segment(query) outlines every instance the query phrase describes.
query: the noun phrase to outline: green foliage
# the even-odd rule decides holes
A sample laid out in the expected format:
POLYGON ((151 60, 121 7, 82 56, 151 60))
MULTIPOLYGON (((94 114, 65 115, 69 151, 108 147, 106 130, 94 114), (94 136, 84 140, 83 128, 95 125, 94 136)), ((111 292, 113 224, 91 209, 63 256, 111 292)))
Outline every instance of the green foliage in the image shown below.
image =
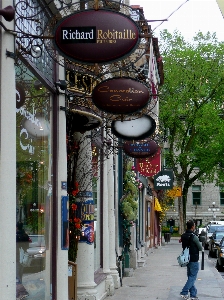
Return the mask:
MULTIPOLYGON (((162 233, 169 233, 170 231, 170 227, 164 226, 162 228, 162 233)), ((178 227, 173 227, 173 233, 178 233, 179 229, 178 227)))
POLYGON ((130 228, 132 225, 133 224, 129 221, 124 219, 123 222, 123 244, 124 252, 130 252, 131 240, 131 235, 130 228))
POLYGON ((136 179, 136 174, 134 170, 129 168, 125 173, 123 181, 124 187, 124 198, 122 202, 121 203, 121 210, 123 214, 125 219, 130 220, 128 221, 136 220, 138 211, 138 189, 139 183, 136 179))
POLYGON ((133 224, 133 222, 137 219, 138 213, 138 201, 139 189, 140 185, 139 181, 136 177, 135 168, 132 166, 132 162, 126 163, 126 167, 123 180, 123 195, 122 200, 120 204, 121 211, 123 216, 123 221, 122 225, 123 229, 123 248, 126 253, 130 251, 131 241, 131 235, 130 228, 133 224))
POLYGON ((224 180, 223 169, 219 168, 224 162, 223 158, 224 146, 224 129, 223 106, 224 75, 223 66, 224 43, 217 41, 215 34, 208 33, 204 36, 200 31, 195 37, 192 43, 187 43, 177 30, 172 35, 165 30, 161 34, 160 45, 160 50, 164 63, 164 84, 161 88, 160 105, 160 123, 169 133, 168 139, 169 145, 169 150, 165 153, 166 158, 173 169, 176 177, 183 188, 183 223, 185 223, 186 217, 186 209, 187 193, 189 188, 196 180, 200 180, 202 183, 216 180, 217 184, 224 180))

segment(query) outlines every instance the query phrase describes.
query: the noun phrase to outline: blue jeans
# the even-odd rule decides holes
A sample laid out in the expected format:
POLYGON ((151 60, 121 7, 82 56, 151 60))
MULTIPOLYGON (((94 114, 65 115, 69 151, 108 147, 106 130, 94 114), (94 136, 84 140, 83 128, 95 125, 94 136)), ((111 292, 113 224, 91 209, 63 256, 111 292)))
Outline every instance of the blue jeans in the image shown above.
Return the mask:
POLYGON ((188 279, 180 294, 183 295, 188 295, 188 291, 190 292, 190 296, 192 297, 196 297, 197 295, 197 290, 194 284, 196 284, 195 283, 199 269, 199 262, 189 262, 187 266, 187 275, 188 279))

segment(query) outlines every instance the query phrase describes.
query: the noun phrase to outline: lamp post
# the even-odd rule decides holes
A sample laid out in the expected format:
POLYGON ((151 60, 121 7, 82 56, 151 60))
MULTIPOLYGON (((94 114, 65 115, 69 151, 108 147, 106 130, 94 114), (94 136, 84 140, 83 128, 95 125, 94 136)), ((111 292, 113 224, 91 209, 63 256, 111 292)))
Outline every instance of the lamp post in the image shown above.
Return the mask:
POLYGON ((197 209, 197 201, 195 204, 195 219, 196 221, 197 209))
POLYGON ((209 206, 208 210, 209 212, 212 211, 213 213, 213 220, 216 220, 216 212, 217 212, 221 209, 217 206, 216 206, 215 202, 212 202, 212 206, 209 206))
POLYGON ((197 203, 196 201, 194 207, 195 211, 195 215, 194 220, 196 227, 197 225, 197 211, 198 205, 197 207, 197 203))

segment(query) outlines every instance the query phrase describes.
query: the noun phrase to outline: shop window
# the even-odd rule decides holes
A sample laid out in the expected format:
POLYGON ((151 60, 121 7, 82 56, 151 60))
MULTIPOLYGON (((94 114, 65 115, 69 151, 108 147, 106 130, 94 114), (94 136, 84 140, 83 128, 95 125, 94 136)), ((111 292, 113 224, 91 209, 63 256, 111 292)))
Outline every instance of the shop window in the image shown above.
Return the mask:
POLYGON ((193 205, 201 205, 201 186, 199 185, 195 185, 193 186, 192 187, 192 201, 193 205))
POLYGON ((25 231, 29 237, 29 241, 21 243, 18 236, 16 246, 17 253, 16 258, 17 295, 20 297, 21 285, 24 286, 23 293, 28 293, 31 300, 38 295, 38 299, 50 299, 50 292, 48 287, 51 286, 51 246, 50 235, 51 211, 52 177, 51 128, 51 104, 49 91, 41 85, 37 78, 21 63, 16 66, 17 75, 16 80, 17 96, 19 100, 16 106, 16 124, 17 128, 16 139, 16 161, 17 165, 16 190, 16 221, 21 231, 25 231))
POLYGON ((220 186, 219 188, 220 196, 220 205, 224 205, 224 186, 220 186))

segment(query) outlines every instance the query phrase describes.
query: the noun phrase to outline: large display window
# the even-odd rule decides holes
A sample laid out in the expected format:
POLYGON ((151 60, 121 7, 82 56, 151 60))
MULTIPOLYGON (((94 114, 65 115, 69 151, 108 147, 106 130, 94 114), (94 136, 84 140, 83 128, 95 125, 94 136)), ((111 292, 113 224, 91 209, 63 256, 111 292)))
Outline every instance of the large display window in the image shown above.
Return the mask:
POLYGON ((20 63, 16 67, 16 120, 17 130, 16 159, 17 171, 16 184, 17 188, 16 193, 16 220, 17 224, 16 245, 16 262, 17 298, 27 295, 26 299, 35 299, 42 300, 51 299, 51 246, 50 233, 52 190, 52 166, 51 131, 51 96, 49 92, 35 76, 20 63))

